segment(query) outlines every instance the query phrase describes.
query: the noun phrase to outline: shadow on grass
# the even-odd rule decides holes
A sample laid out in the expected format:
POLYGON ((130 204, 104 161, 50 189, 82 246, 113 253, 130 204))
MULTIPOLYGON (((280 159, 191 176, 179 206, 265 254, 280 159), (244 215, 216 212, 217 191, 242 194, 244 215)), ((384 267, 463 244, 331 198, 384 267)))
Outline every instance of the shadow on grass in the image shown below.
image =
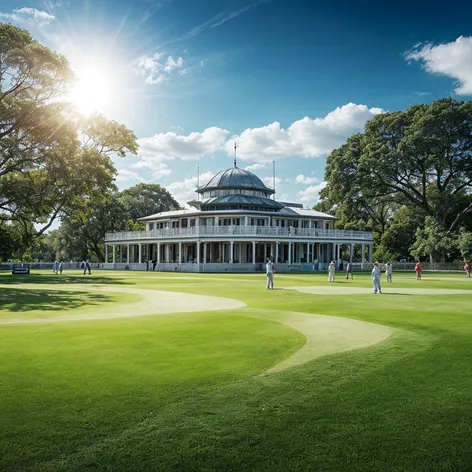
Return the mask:
POLYGON ((78 308, 84 306, 92 306, 112 301, 112 297, 101 294, 93 294, 83 291, 53 291, 29 289, 22 289, 16 288, 4 288, 0 290, 0 310, 15 312, 23 312, 36 310, 51 311, 64 311, 78 308))
POLYGON ((134 282, 129 281, 124 278, 106 277, 99 275, 94 275, 90 276, 86 275, 75 275, 33 274, 35 273, 29 275, 17 274, 18 275, 6 274, 0 276, 0 284, 7 285, 37 284, 65 285, 74 284, 95 284, 118 285, 134 285, 134 282))

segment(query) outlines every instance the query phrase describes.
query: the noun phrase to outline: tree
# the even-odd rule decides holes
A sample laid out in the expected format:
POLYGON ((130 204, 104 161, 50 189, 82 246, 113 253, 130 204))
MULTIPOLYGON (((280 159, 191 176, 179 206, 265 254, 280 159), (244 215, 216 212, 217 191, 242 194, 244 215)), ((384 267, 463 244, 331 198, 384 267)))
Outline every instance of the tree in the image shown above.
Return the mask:
POLYGON ((472 260, 472 232, 465 231, 462 228, 457 239, 457 245, 461 255, 461 257, 464 261, 468 261, 472 260))
POLYGON ((139 184, 120 192, 111 192, 104 201, 90 201, 86 207, 69 218, 64 218, 60 227, 54 234, 55 241, 54 246, 59 254, 65 259, 75 259, 93 258, 98 261, 105 261, 104 244, 104 237, 106 232, 121 231, 137 231, 146 229, 144 223, 136 222, 137 218, 165 211, 173 210, 179 207, 178 203, 166 189, 157 184, 139 184))
POLYGON ((328 157, 325 172, 325 180, 329 183, 320 193, 320 201, 315 208, 328 213, 335 213, 338 218, 336 226, 342 228, 364 230, 376 230, 382 235, 393 213, 391 209, 393 201, 389 194, 379 194, 371 189, 368 176, 360 174, 359 168, 365 144, 363 135, 355 134, 349 138, 346 144, 335 150, 328 157))
POLYGON ((376 250, 374 255, 374 259, 383 261, 392 260, 398 260, 407 257, 410 253, 410 248, 414 243, 416 239, 416 229, 424 226, 424 217, 410 206, 405 205, 400 207, 394 211, 394 215, 390 220, 383 234, 381 234, 376 245, 376 250))
MULTIPOLYGON (((328 212, 333 212, 338 218, 337 227, 372 230, 380 253, 384 253, 391 257, 400 255, 393 247, 392 234, 401 235, 401 227, 385 236, 394 222, 397 212, 407 207, 410 214, 408 232, 428 216, 433 219, 441 232, 457 232, 460 227, 470 224, 472 209, 472 102, 460 102, 449 98, 436 101, 429 105, 416 105, 405 111, 377 115, 365 125, 365 133, 351 136, 345 144, 328 155, 325 179, 328 185, 320 192, 321 200, 316 208, 328 212)), ((402 252, 412 245, 403 238, 402 252)))
POLYGON ((44 233, 58 216, 70 216, 85 209, 90 201, 98 201, 115 188, 113 181, 116 171, 110 158, 111 155, 125 156, 127 152, 137 154, 136 136, 123 125, 107 120, 101 115, 81 117, 66 103, 60 101, 72 74, 65 58, 56 54, 32 39, 29 33, 13 26, 0 23, 0 221, 19 223, 28 237, 37 237, 44 233))
POLYGON ((450 231, 444 230, 436 220, 431 217, 426 217, 424 227, 417 228, 416 235, 416 240, 410 249, 414 257, 418 260, 425 257, 429 257, 431 263, 438 259, 442 262, 444 262, 448 259, 452 259, 457 249, 457 236, 450 231))
POLYGON ((441 229, 454 230, 467 216, 472 209, 472 120, 472 102, 460 102, 450 98, 435 101, 430 105, 416 105, 405 111, 378 115, 367 123, 363 140, 363 148, 358 167, 359 178, 370 186, 370 192, 382 197, 389 196, 398 203, 411 205, 421 212, 435 219, 441 229))
POLYGON ((121 192, 120 200, 126 210, 129 219, 134 221, 142 217, 165 211, 175 210, 180 208, 178 203, 166 189, 157 184, 152 184, 140 183, 121 192))

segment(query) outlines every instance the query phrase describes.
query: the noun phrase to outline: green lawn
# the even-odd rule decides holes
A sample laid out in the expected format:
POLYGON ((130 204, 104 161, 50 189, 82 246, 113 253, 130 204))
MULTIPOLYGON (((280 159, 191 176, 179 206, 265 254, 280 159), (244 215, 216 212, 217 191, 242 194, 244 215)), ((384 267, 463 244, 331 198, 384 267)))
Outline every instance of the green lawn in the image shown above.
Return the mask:
POLYGON ((372 294, 370 276, 356 274, 354 282, 339 278, 335 285, 365 287, 365 295, 315 295, 294 291, 289 287, 327 285, 327 275, 275 274, 275 291, 266 291, 264 274, 181 274, 95 271, 91 278, 72 271, 60 277, 44 271, 27 276, 0 274, 0 471, 265 471, 468 471, 472 470, 472 281, 461 274, 426 273, 420 282, 410 273, 394 273, 394 288, 435 288, 438 294, 418 295, 372 294), (388 340, 364 349, 324 356, 273 375, 264 372, 303 347, 306 338, 298 331, 274 320, 274 312, 281 316, 286 312, 330 315, 366 321, 396 328, 388 340), (136 312, 141 295, 128 292, 132 289, 175 291, 177 297, 193 294, 223 297, 244 301, 248 309, 110 319, 85 319, 88 313, 136 312), (470 294, 440 295, 440 289, 470 290, 470 294), (82 319, 48 323, 47 318, 71 317, 78 314, 82 319))

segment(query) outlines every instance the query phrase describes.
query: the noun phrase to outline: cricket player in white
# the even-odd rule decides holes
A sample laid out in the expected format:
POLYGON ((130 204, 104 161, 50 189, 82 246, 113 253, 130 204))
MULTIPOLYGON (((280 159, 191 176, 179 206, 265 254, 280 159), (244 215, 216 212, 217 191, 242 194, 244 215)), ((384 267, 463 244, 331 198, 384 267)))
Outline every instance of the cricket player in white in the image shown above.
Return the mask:
POLYGON ((380 276, 380 269, 378 263, 376 262, 372 271, 372 277, 374 289, 374 293, 377 294, 377 293, 381 293, 380 276))
POLYGON ((387 282, 388 282, 392 283, 392 267, 391 263, 388 262, 386 265, 386 274, 387 282))
POLYGON ((328 278, 328 282, 334 282, 335 274, 335 267, 336 269, 335 261, 331 261, 330 265, 329 263, 328 272, 329 276, 328 278))
POLYGON ((267 285, 266 289, 273 289, 273 276, 275 267, 273 263, 270 259, 271 258, 267 258, 266 261, 266 267, 267 285))

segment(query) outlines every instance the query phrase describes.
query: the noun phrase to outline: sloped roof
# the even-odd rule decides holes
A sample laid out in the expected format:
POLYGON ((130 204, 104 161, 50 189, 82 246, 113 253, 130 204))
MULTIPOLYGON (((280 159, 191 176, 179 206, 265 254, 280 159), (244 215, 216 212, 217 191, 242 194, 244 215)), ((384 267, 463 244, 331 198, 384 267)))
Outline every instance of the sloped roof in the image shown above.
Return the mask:
POLYGON ((318 218, 329 219, 333 220, 337 218, 331 215, 314 210, 310 209, 306 209, 291 207, 285 207, 280 211, 276 214, 287 216, 301 216, 318 218))
POLYGON ((274 200, 268 198, 251 196, 241 195, 231 195, 229 196, 215 197, 203 200, 200 205, 216 205, 229 204, 233 205, 235 204, 242 205, 257 206, 271 208, 275 208, 279 209, 284 208, 282 204, 274 200))

